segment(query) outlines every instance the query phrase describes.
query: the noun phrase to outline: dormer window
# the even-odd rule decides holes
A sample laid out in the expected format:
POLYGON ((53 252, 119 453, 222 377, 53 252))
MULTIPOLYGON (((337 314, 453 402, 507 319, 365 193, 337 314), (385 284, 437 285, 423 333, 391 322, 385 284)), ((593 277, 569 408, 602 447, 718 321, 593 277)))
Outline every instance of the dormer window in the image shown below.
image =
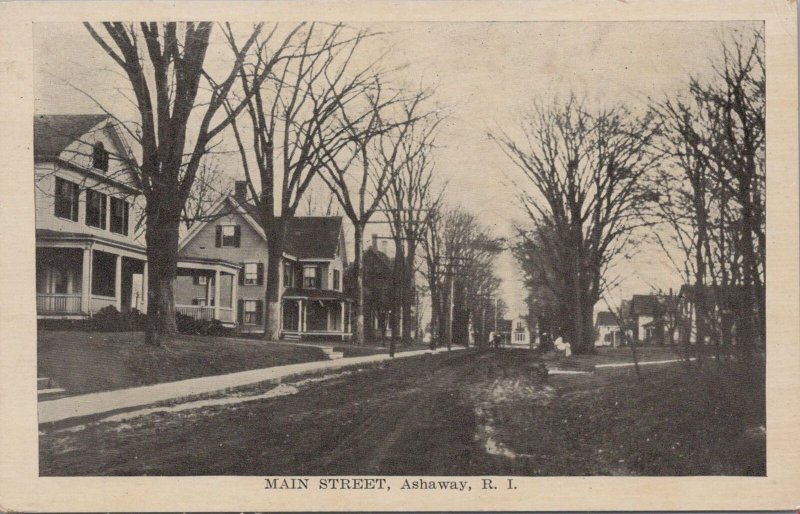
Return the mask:
POLYGON ((93 159, 92 164, 93 168, 106 172, 108 171, 109 157, 109 153, 106 151, 102 142, 99 142, 94 145, 93 152, 93 159))

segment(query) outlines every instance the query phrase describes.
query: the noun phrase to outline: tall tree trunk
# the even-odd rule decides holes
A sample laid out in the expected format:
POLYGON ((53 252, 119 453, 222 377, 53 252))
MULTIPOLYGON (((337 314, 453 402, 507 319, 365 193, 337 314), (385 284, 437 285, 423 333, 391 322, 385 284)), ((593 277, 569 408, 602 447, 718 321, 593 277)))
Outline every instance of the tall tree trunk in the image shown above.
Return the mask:
POLYGON ((363 254, 363 238, 364 228, 361 223, 356 222, 354 225, 354 265, 356 270, 357 282, 356 315, 354 330, 354 338, 357 345, 364 345, 364 277, 363 254))
POLYGON ((277 218, 262 221, 268 238, 268 256, 265 297, 266 315, 264 321, 264 339, 268 341, 276 341, 280 340, 282 330, 281 323, 281 264, 285 239, 285 220, 277 218))
POLYGON ((416 295, 416 289, 414 268, 415 252, 410 243, 405 260, 403 281, 402 316, 402 338, 403 344, 410 344, 412 340, 412 327, 413 323, 412 316, 412 303, 414 303, 416 295))
POLYGON ((164 336, 168 337, 177 333, 175 304, 174 299, 174 284, 177 273, 178 240, 179 228, 179 216, 173 216, 151 209, 147 211, 148 221, 146 233, 148 268, 148 295, 147 308, 146 343, 155 346, 159 346, 164 336))

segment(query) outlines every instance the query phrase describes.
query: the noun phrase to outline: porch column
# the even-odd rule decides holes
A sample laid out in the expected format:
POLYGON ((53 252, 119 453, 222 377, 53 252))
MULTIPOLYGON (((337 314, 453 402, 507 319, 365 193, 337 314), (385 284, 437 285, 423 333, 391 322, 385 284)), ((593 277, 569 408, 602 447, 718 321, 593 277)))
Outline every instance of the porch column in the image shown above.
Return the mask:
POLYGON ((122 255, 115 255, 115 305, 118 311, 122 310, 121 309, 122 293, 122 255))
POLYGON ((302 318, 303 302, 302 300, 298 300, 298 316, 297 329, 298 333, 302 332, 302 318))
POLYGON ((238 306, 238 281, 236 275, 231 275, 232 279, 231 278, 232 286, 231 297, 232 319, 234 323, 238 321, 238 312, 237 314, 238 306))
POLYGON ((214 289, 215 293, 214 298, 214 319, 220 319, 220 279, 221 275, 219 269, 216 269, 214 279, 214 289))
POLYGON ((341 301, 343 302, 340 302, 340 313, 341 313, 340 317, 339 330, 340 332, 344 332, 345 324, 345 302, 341 301))
POLYGON ((149 286, 148 279, 149 281, 148 268, 148 263, 149 262, 145 261, 143 266, 142 285, 142 295, 141 312, 146 313, 149 300, 149 286))
POLYGON ((91 293, 91 276, 92 252, 91 247, 83 248, 82 261, 81 295, 81 302, 80 309, 82 313, 89 314, 91 293))

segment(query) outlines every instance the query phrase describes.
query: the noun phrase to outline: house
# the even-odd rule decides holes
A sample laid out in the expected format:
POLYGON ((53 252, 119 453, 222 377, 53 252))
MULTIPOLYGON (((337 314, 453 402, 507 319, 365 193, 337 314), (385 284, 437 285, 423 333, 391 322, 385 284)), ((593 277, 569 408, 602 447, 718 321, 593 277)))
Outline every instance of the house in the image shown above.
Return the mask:
MULTIPOLYGON (((175 290, 176 311, 200 319, 219 319, 225 324, 246 333, 263 333, 266 310, 265 298, 267 281, 268 239, 257 220, 258 213, 254 205, 246 200, 246 183, 237 181, 235 194, 225 197, 210 209, 207 217, 211 220, 195 223, 178 244, 180 262, 193 263, 193 267, 180 268, 175 290), (236 273, 210 269, 203 265, 208 258, 236 268, 236 273)), ((349 338, 351 301, 344 292, 343 274, 347 264, 346 248, 341 217, 294 217, 286 225, 285 247, 280 265, 281 325, 283 337, 293 339, 326 337, 349 338)))
POLYGON ((531 347, 531 333, 528 327, 528 324, 525 318, 519 317, 512 321, 512 330, 509 336, 510 336, 508 340, 511 346, 531 347))
MULTIPOLYGON (((107 115, 43 115, 34 117, 34 155, 36 218, 36 268, 37 316, 41 319, 86 319, 109 305, 123 311, 135 309, 146 312, 148 268, 144 238, 135 229, 142 203, 138 170, 121 128, 107 115)), ((265 313, 267 239, 256 219, 253 206, 247 202, 240 182, 236 194, 222 199, 212 209, 208 221, 196 222, 180 241, 174 294, 177 312, 198 319, 216 319, 243 332, 262 332, 265 313)), ((302 217, 291 220, 287 228, 287 242, 281 265, 281 325, 285 337, 333 336, 347 338, 350 333, 350 301, 343 291, 343 274, 347 261, 341 217, 302 217)))
POLYGON ((608 346, 617 347, 622 345, 623 339, 619 324, 613 313, 606 311, 600 311, 597 315, 595 324, 595 328, 597 335, 595 346, 608 346))
POLYGON ((513 320, 501 318, 496 320, 496 331, 490 332, 490 340, 494 340, 495 335, 499 335, 501 338, 504 344, 508 344, 511 341, 513 329, 513 320))
POLYGON ((132 154, 118 125, 107 115, 36 115, 34 119, 34 154, 37 316, 41 319, 78 319, 88 317, 105 307, 112 306, 121 311, 132 309, 145 310, 147 301, 146 286, 148 269, 144 243, 134 227, 139 215, 139 177, 132 154))
POLYGON ((695 343, 697 338, 697 325, 698 317, 702 316, 706 320, 707 334, 708 338, 716 338, 723 343, 735 343, 738 324, 742 315, 750 310, 755 317, 757 312, 755 306, 747 307, 754 303, 752 298, 760 296, 763 303, 763 289, 759 292, 752 288, 749 293, 745 285, 707 285, 700 288, 694 285, 685 284, 681 288, 678 296, 679 304, 677 308, 679 317, 678 328, 678 340, 684 343, 695 343), (697 307, 702 303, 702 311, 697 307))
POLYGON ((666 295, 648 294, 650 295, 633 295, 630 304, 630 316, 633 327, 633 335, 637 342, 643 344, 663 344, 665 333, 666 295))
MULTIPOLYGON (((363 252, 364 279, 364 312, 365 336, 369 339, 379 339, 391 337, 391 316, 393 305, 392 291, 393 283, 393 259, 387 255, 385 243, 381 249, 378 243, 378 236, 374 233, 371 245, 363 252)), ((348 271, 348 295, 353 296, 357 295, 355 269, 351 267, 348 271)))

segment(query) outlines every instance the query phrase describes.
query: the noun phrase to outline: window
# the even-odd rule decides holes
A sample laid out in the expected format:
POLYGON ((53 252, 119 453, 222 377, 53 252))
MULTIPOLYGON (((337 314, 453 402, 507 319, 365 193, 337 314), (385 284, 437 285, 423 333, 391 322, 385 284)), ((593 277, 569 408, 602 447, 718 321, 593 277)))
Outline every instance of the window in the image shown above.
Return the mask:
POLYGON ((303 287, 308 289, 311 288, 320 288, 319 279, 319 268, 315 266, 306 266, 303 270, 303 275, 304 279, 303 283, 303 287))
POLYGON ((90 189, 86 189, 86 225, 104 229, 106 228, 106 195, 90 189))
POLYGON ((240 225, 217 225, 216 230, 216 247, 240 247, 240 225))
POLYGON ((258 316, 257 305, 260 302, 253 300, 246 300, 244 303, 244 318, 243 322, 246 324, 256 324, 258 316))
POLYGON ((128 235, 129 215, 129 204, 125 201, 121 199, 112 197, 110 202, 111 206, 111 218, 110 229, 112 232, 124 235, 128 235))
POLYGON ((334 270, 333 273, 333 289, 338 291, 339 289, 340 291, 340 271, 338 270, 334 270))
POLYGON ((192 305, 204 307, 207 306, 207 302, 205 298, 196 298, 192 300, 192 305))
POLYGON ((204 275, 193 275, 193 284, 196 285, 207 285, 208 283, 208 276, 204 275))
POLYGON ((92 164, 93 168, 100 170, 104 172, 108 171, 109 157, 109 153, 106 151, 102 142, 95 143, 93 150, 93 159, 92 164))
POLYGON ((246 263, 244 267, 244 285, 256 285, 258 282, 258 263, 246 263))
POLYGON ((60 178, 56 177, 55 182, 55 216, 67 219, 74 221, 78 221, 79 190, 78 185, 60 178))
POLYGON ((283 271, 283 279, 284 287, 293 287, 294 283, 294 270, 293 265, 289 262, 284 262, 283 271))

